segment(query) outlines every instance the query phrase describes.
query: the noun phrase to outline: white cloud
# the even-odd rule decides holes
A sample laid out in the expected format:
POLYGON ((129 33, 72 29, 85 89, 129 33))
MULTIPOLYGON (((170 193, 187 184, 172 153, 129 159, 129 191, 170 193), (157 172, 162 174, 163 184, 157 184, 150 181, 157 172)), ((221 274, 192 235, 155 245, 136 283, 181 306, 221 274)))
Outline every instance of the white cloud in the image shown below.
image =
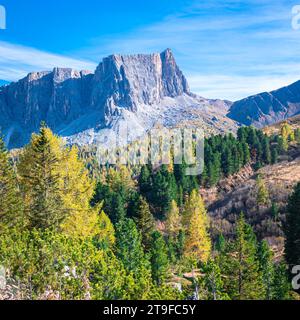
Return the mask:
POLYGON ((261 76, 251 77, 235 75, 230 76, 226 75, 188 75, 187 77, 191 87, 192 91, 204 97, 214 99, 216 98, 225 99, 232 101, 236 101, 252 95, 267 91, 272 91, 285 86, 299 80, 299 75, 289 75, 277 77, 275 76, 261 76))
POLYGON ((76 59, 38 50, 34 48, 17 45, 6 42, 0 41, 0 79, 10 81, 14 81, 26 76, 29 72, 36 71, 52 70, 55 67, 67 67, 80 70, 84 69, 95 70, 96 64, 92 62, 76 59))

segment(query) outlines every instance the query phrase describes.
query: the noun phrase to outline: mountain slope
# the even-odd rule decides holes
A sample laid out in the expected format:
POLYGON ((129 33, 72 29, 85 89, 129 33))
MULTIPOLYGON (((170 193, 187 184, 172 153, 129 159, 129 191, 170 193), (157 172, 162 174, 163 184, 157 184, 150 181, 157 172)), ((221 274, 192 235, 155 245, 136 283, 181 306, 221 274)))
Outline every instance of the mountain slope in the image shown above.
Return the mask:
POLYGON ((286 87, 270 92, 266 92, 246 98, 236 102, 232 105, 228 114, 228 117, 245 125, 253 125, 259 128, 275 123, 296 115, 300 113, 300 80, 286 87))
POLYGON ((161 54, 135 55, 113 55, 106 58, 101 62, 94 73, 87 71, 78 71, 66 68, 56 68, 51 72, 36 72, 19 81, 0 88, 0 127, 6 138, 6 142, 9 148, 21 147, 29 140, 31 133, 37 131, 41 121, 45 121, 55 132, 65 137, 69 143, 86 144, 96 144, 107 140, 108 135, 121 133, 127 127, 129 131, 128 135, 130 140, 136 139, 157 124, 162 124, 166 126, 189 125, 201 125, 208 133, 219 133, 236 130, 237 124, 226 116, 230 104, 220 100, 206 100, 191 93, 186 79, 177 65, 172 52, 168 49, 161 54))

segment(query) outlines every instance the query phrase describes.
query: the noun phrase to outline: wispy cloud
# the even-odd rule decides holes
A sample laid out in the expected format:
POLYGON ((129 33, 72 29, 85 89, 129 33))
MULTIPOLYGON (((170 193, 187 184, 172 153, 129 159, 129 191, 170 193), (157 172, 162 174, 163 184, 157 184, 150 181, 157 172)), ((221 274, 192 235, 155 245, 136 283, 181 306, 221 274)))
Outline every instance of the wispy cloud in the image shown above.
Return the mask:
POLYGON ((81 70, 86 69, 94 70, 96 65, 95 63, 84 60, 79 60, 72 58, 38 50, 33 48, 12 44, 0 41, 0 79, 11 81, 17 80, 25 76, 30 72, 34 71, 51 70, 55 67, 68 67, 81 70))

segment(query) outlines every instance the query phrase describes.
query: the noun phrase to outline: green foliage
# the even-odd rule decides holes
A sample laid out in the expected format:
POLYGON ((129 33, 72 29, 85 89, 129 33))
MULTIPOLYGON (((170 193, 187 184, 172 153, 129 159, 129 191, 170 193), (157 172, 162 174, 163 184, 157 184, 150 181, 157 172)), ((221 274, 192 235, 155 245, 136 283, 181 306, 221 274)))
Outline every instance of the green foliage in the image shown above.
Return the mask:
POLYGON ((222 278, 221 270, 218 264, 214 260, 210 260, 203 265, 201 270, 205 276, 199 278, 198 280, 200 287, 200 295, 201 299, 208 300, 229 300, 229 296, 225 292, 224 288, 224 284, 222 278))
POLYGON ((0 200, 0 234, 4 229, 8 229, 20 224, 24 223, 24 218, 22 212, 21 197, 17 183, 16 176, 15 174, 2 138, 0 136, 0 200))
POLYGON ((294 191, 289 200, 287 211, 286 223, 285 230, 286 239, 285 246, 285 252, 286 260, 291 270, 295 265, 300 265, 300 213, 300 183, 295 187, 294 191))
POLYGON ((142 235, 142 240, 144 247, 148 250, 151 246, 151 240, 152 234, 155 230, 155 221, 150 210, 150 208, 146 200, 142 197, 140 197, 139 201, 137 217, 136 218, 136 223, 142 235))
POLYGON ((270 202, 270 198, 269 193, 264 181, 261 176, 258 176, 256 181, 257 187, 257 202, 258 206, 267 206, 270 202))
POLYGON ((262 299, 264 296, 263 284, 262 277, 257 256, 257 245, 256 238, 250 226, 246 224, 243 214, 237 222, 235 241, 228 242, 226 248, 220 257, 220 267, 225 276, 224 284, 225 288, 231 299, 240 300, 262 299))
POLYGON ((167 249, 166 244, 161 234, 157 231, 155 231, 152 235, 151 247, 150 252, 152 272, 152 277, 154 282, 158 285, 162 285, 165 281, 167 279, 168 273, 168 267, 169 265, 167 249))
POLYGON ((141 235, 136 226, 133 220, 126 218, 117 224, 116 231, 116 254, 119 259, 123 262, 125 269, 129 272, 138 272, 143 266, 148 265, 143 249, 141 235))

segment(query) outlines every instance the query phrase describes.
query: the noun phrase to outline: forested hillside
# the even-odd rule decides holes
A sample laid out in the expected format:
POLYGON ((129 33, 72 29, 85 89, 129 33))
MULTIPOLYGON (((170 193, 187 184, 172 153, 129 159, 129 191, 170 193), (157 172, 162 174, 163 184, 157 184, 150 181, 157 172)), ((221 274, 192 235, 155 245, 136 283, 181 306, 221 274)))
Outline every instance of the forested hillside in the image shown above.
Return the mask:
POLYGON ((284 123, 279 133, 268 135, 251 127, 240 128, 236 137, 231 134, 209 137, 205 142, 205 164, 203 174, 198 177, 185 175, 186 164, 155 167, 110 165, 100 167, 83 152, 74 147, 68 147, 43 124, 39 133, 32 136, 31 142, 12 159, 1 139, 0 150, 0 262, 6 269, 8 289, 0 290, 0 298, 27 299, 194 299, 212 300, 269 299, 277 300, 298 298, 292 291, 289 271, 291 266, 300 264, 297 243, 300 237, 300 222, 298 217, 300 199, 299 184, 290 190, 290 198, 279 209, 272 203, 262 170, 268 166, 278 166, 300 143, 300 131, 284 123), (285 255, 277 256, 264 233, 259 231, 247 212, 236 210, 231 212, 232 225, 230 231, 215 223, 214 217, 208 213, 205 195, 207 191, 220 186, 242 172, 247 168, 256 175, 256 201, 253 205, 259 211, 262 206, 270 210, 285 240, 285 255))

